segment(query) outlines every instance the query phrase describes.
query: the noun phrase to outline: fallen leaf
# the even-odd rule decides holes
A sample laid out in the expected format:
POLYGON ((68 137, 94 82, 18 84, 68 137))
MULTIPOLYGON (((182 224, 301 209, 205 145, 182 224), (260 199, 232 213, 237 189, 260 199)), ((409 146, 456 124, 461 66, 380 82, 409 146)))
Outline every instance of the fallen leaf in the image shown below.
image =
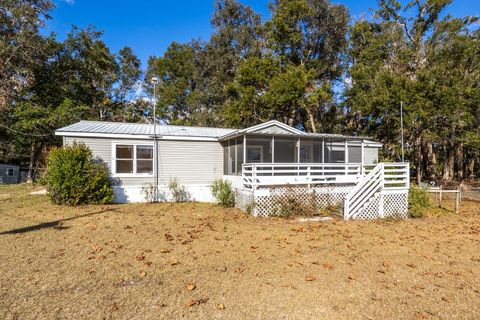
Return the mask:
POLYGON ((140 275, 141 278, 144 278, 146 276, 146 272, 145 271, 141 271, 139 275, 140 275))
POLYGON ((202 304, 208 302, 208 298, 205 298, 201 299, 192 299, 186 302, 188 303, 184 304, 187 306, 185 307, 190 307, 196 305, 202 304))
POLYGON ((167 249, 163 249, 159 252, 162 253, 168 253, 171 251, 167 249))
POLYGON ((189 291, 191 291, 195 289, 196 287, 196 285, 192 283, 188 283, 186 286, 186 289, 189 291))
POLYGON ((178 265, 179 263, 179 261, 175 260, 174 260, 170 262, 170 265, 175 266, 173 265, 178 265))
POLYGON ((332 264, 328 263, 324 263, 323 266, 325 268, 330 270, 334 269, 334 266, 332 264))
POLYGON ((315 281, 317 279, 316 276, 312 275, 307 275, 306 277, 305 275, 305 280, 308 281, 315 281))
POLYGON ((219 310, 221 310, 225 309, 225 308, 224 304, 220 303, 218 304, 216 304, 216 308, 219 310))

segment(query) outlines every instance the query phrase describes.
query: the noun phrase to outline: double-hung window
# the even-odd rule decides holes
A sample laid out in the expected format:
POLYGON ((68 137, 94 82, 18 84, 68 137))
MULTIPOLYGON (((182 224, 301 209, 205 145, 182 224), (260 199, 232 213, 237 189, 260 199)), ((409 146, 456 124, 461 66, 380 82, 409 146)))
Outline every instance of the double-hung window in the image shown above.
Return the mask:
POLYGON ((115 154, 115 174, 134 174, 149 175, 153 174, 153 145, 131 144, 114 144, 115 154))

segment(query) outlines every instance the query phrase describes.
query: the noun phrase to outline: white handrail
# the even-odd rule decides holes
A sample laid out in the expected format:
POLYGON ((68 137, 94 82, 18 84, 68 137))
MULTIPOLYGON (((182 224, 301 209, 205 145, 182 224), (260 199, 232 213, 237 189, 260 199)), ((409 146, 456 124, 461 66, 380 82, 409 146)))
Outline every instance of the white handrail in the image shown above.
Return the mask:
POLYGON ((376 194, 380 194, 379 215, 382 216, 383 212, 383 190, 408 190, 410 181, 409 180, 409 163, 380 163, 371 170, 350 192, 344 199, 344 219, 347 220, 353 217, 354 218, 369 202, 376 194))
POLYGON ((287 184, 307 184, 305 185, 324 183, 349 183, 356 184, 361 176, 361 164, 329 163, 252 163, 242 165, 242 175, 244 187, 249 189, 253 189, 258 186, 278 185, 287 184))
POLYGON ((381 191, 383 188, 383 174, 384 167, 383 163, 379 163, 375 168, 356 185, 344 199, 344 219, 347 220, 354 216, 371 197, 377 192, 381 191))

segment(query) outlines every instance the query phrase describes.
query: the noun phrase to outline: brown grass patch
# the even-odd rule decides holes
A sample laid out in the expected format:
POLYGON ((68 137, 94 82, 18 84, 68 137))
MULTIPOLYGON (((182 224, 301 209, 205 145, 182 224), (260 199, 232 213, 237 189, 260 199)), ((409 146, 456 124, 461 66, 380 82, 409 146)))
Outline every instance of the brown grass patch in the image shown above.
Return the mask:
POLYGON ((436 210, 427 218, 402 221, 342 221, 299 223, 292 220, 251 218, 233 209, 225 209, 209 204, 196 203, 178 204, 141 204, 69 207, 50 205, 45 196, 27 195, 33 188, 23 185, 12 187, 0 187, 0 193, 9 195, 0 199, 0 319, 7 319, 85 319, 89 318, 144 319, 210 319, 214 318, 231 319, 351 319, 480 318, 480 205, 476 202, 462 202, 460 215, 436 210))

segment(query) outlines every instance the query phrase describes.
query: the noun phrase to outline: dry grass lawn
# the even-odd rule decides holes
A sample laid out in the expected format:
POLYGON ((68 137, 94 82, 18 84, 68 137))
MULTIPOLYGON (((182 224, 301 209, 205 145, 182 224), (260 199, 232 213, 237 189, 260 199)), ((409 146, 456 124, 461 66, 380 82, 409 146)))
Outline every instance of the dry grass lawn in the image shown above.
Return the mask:
POLYGON ((480 319, 480 203, 463 201, 460 214, 442 213, 425 218, 396 221, 345 222, 341 221, 300 223, 293 220, 255 219, 244 215, 235 209, 227 210, 208 204, 145 204, 69 207, 51 205, 45 195, 28 195, 34 188, 23 185, 12 187, 0 187, 0 319, 303 319, 480 319))

